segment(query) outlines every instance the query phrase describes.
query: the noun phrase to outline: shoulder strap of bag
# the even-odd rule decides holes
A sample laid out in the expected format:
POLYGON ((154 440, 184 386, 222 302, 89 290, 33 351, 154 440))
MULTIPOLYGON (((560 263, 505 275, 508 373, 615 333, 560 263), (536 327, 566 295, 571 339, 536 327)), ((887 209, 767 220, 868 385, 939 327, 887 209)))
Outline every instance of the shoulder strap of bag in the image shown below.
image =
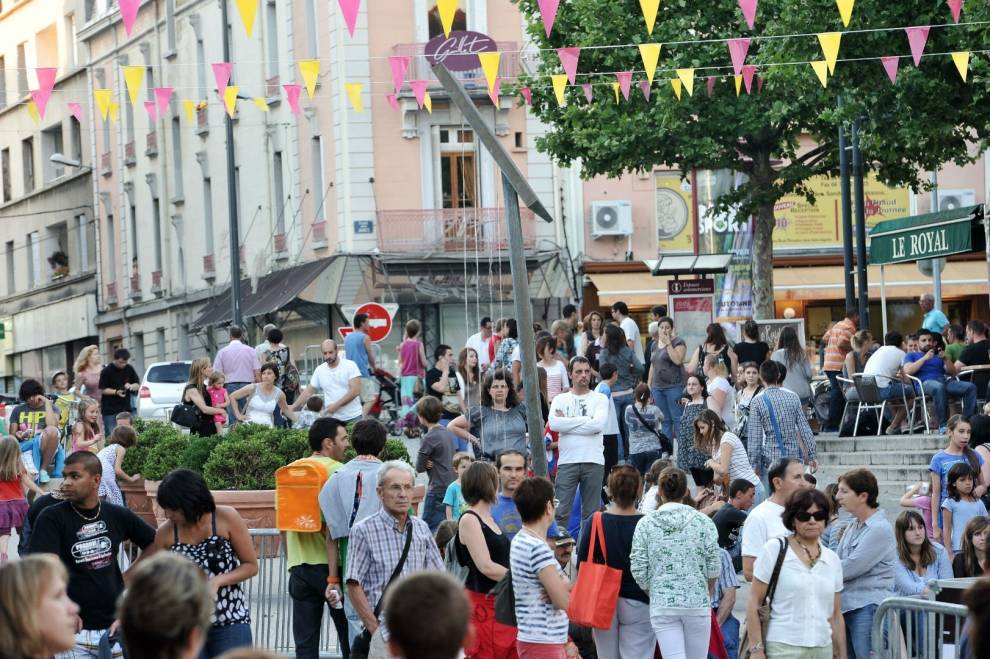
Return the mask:
POLYGON ((630 406, 634 413, 643 426, 650 430, 662 443, 662 439, 660 435, 654 427, 650 426, 644 418, 637 409, 635 403, 630 406))
POLYGON ((787 549, 787 538, 780 538, 780 548, 768 588, 766 599, 767 605, 772 605, 773 600, 783 562, 785 558, 787 549))
POLYGON ((405 564, 410 548, 413 530, 412 527, 413 521, 407 518, 407 528, 406 537, 402 553, 397 564, 390 577, 374 610, 375 619, 379 619, 382 607, 385 598, 385 594, 390 586, 399 576, 405 564))
POLYGON ((588 558, 588 561, 595 563, 595 550, 597 545, 601 550, 603 564, 607 562, 607 553, 604 536, 603 523, 603 513, 599 511, 594 514, 592 518, 591 534, 588 558))
POLYGON ((786 451, 783 442, 782 435, 776 416, 772 402, 768 396, 764 393, 764 400, 770 419, 774 435, 781 458, 785 455, 786 451))

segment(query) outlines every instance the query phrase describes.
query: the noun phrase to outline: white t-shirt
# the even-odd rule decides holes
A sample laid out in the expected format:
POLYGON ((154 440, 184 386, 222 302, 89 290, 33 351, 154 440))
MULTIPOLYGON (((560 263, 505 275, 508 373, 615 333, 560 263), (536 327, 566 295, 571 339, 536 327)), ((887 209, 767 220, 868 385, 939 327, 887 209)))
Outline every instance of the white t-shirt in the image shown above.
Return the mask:
POLYGON ((607 397, 592 390, 580 396, 571 391, 558 395, 550 405, 548 424, 551 430, 559 432, 559 450, 558 465, 566 464, 587 463, 604 465, 603 436, 608 420, 608 410, 613 406, 607 397), (556 415, 558 410, 563 411, 563 416, 556 415))
POLYGON ((543 367, 547 374, 547 386, 548 402, 552 402, 553 399, 565 389, 569 389, 570 385, 566 366, 558 360, 554 359, 552 365, 546 366, 541 361, 538 365, 543 367))
POLYGON ((876 376, 877 387, 887 387, 902 365, 906 353, 898 347, 885 345, 876 350, 868 360, 863 369, 863 374, 876 376))
POLYGON ((751 510, 743 526, 741 556, 757 557, 769 540, 789 535, 781 520, 784 507, 768 499, 751 510))
POLYGON ((531 643, 554 644, 566 644, 568 633, 568 619, 566 611, 557 608, 551 603, 539 577, 539 572, 551 565, 560 573, 559 563, 545 541, 534 537, 525 531, 519 531, 512 540, 510 551, 510 564, 517 622, 518 640, 531 643))
POLYGON ((483 372, 490 362, 488 348, 488 341, 483 338, 480 331, 467 339, 465 347, 470 348, 475 350, 478 356, 479 362, 479 366, 483 372))
POLYGON ((735 424, 734 410, 735 408, 735 388, 729 383, 727 379, 721 376, 717 376, 708 383, 709 392, 716 390, 725 392, 725 398, 721 409, 715 410, 722 419, 728 429, 734 428, 735 424))
MULTIPOLYGON (((618 435, 620 432, 619 426, 617 420, 617 416, 614 403, 609 399, 608 417, 604 431, 603 431, 605 435, 618 435)), ((602 390, 604 388, 609 388, 607 384, 601 381, 595 388, 596 392, 606 395, 602 390)))
MULTIPOLYGON (((770 621, 766 640, 801 647, 822 647, 831 644, 831 628, 830 621, 834 612, 835 593, 843 589, 842 562, 832 550, 820 544, 821 558, 810 570, 788 545, 780 572, 772 606, 770 621)), ((766 543, 760 550, 754 565, 753 575, 762 582, 769 584, 780 549, 779 540, 774 539, 766 543)))
POLYGON ((521 362, 520 351, 520 346, 517 344, 513 350, 510 357, 510 363, 521 362))
POLYGON ((620 326, 624 332, 626 340, 634 342, 633 350, 641 363, 644 362, 644 353, 639 330, 637 323, 630 317, 626 317, 621 321, 620 326))
MULTIPOLYGON (((345 358, 339 358, 337 366, 332 369, 325 361, 315 369, 309 384, 322 395, 326 407, 344 397, 348 392, 352 379, 361 377, 360 371, 356 363, 345 358)), ((360 396, 354 398, 330 416, 342 421, 349 421, 361 416, 362 412, 360 396)))

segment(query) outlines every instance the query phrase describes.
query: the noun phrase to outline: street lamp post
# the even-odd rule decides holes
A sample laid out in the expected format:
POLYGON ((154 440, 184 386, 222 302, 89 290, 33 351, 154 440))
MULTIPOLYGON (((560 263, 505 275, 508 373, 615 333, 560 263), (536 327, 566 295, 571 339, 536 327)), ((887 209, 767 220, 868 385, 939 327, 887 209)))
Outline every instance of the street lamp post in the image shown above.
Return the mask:
MULTIPOLYGON (((234 139, 231 113, 225 112, 225 122, 226 164, 228 204, 229 215, 228 220, 229 243, 230 247, 230 271, 231 321, 233 325, 242 326, 240 291, 240 279, 241 281, 238 206, 235 173, 234 139)), ((228 8, 229 0, 221 0, 223 56, 226 63, 230 61, 230 32, 228 20, 229 14, 228 8)))

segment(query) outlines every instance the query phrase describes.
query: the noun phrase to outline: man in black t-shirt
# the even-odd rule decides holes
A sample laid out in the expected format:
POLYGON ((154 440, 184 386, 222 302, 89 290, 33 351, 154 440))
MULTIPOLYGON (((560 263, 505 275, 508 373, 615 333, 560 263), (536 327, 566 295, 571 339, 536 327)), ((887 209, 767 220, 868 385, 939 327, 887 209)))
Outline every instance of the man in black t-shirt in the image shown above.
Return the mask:
POLYGON ((718 543, 720 547, 726 549, 732 558, 734 568, 738 572, 742 569, 741 544, 741 534, 743 525, 747 517, 747 512, 753 505, 755 494, 755 485, 746 479, 736 479, 731 482, 729 488, 729 501, 714 515, 713 520, 718 532, 718 543))
POLYGON ((458 417, 461 413, 459 398, 459 385, 454 368, 454 355, 451 347, 441 344, 434 350, 435 366, 427 371, 425 394, 433 396, 441 400, 443 410, 442 414, 441 425, 445 427, 449 421, 458 417))
MULTIPOLYGON (((143 550, 152 546, 156 531, 128 509, 101 501, 97 496, 103 468, 96 455, 88 451, 80 451, 71 455, 65 462, 61 492, 64 500, 43 510, 36 520, 30 541, 30 553, 49 553, 58 555, 69 574, 68 595, 80 608, 75 647, 66 657, 97 657, 99 642, 105 631, 115 625, 115 608, 117 600, 125 587, 118 561, 119 546, 128 539, 143 550)), ((153 550, 149 549, 138 560, 145 558, 153 550)), ((120 651, 119 646, 115 650, 115 658, 120 651)))
MULTIPOLYGON (((966 370, 966 366, 980 366, 990 364, 990 342, 987 338, 988 329, 987 324, 980 320, 971 320, 966 327, 966 337, 967 345, 963 350, 955 364, 957 370, 966 370)), ((974 372, 971 380, 977 387, 977 398, 985 400, 987 396, 988 382, 990 382, 990 370, 974 372)))
POLYGON ((140 390, 140 379, 136 371, 128 362, 131 356, 128 350, 124 348, 118 348, 114 353, 113 361, 104 367, 100 375, 98 386, 102 393, 101 404, 101 412, 104 424, 104 431, 108 437, 116 425, 116 415, 122 412, 131 412, 130 396, 140 390))

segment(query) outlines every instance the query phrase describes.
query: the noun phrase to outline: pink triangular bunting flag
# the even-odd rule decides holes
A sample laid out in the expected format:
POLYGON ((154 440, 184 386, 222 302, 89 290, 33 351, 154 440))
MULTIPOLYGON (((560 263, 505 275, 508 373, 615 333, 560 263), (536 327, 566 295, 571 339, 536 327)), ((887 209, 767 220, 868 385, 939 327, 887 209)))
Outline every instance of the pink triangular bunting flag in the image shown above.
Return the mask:
POLYGON ((44 67, 40 68, 36 68, 36 74, 40 91, 44 92, 50 95, 53 89, 57 73, 57 69, 53 67, 44 67))
POLYGON ((895 83, 899 65, 899 56, 885 56, 880 58, 883 66, 892 84, 895 83))
POLYGON ((399 105, 395 94, 386 94, 386 99, 393 110, 398 111, 399 109, 399 105))
POLYGON ((218 95, 222 98, 225 90, 229 82, 232 70, 232 63, 224 62, 211 64, 217 86, 218 95))
POLYGON ((537 0, 537 1, 547 37, 550 36, 558 9, 560 0, 537 0))
POLYGON ((394 87, 396 94, 401 90, 407 72, 411 62, 411 56, 391 56, 389 59, 394 87))
POLYGON ((714 88, 716 81, 716 76, 708 76, 706 84, 708 97, 712 96, 714 88))
POLYGON ((293 114, 298 114, 301 110, 299 100, 301 91, 303 87, 299 84, 284 84, 283 87, 285 90, 288 103, 293 114))
POLYGON ((916 26, 905 28, 908 39, 913 60, 916 66, 919 65, 929 34, 930 26, 916 26))
POLYGON ((953 19, 955 23, 959 23, 960 19, 963 0, 947 0, 947 3, 950 9, 953 19))
POLYGON ((171 97, 174 89, 170 87, 159 87, 154 89, 154 91, 157 107, 158 115, 164 117, 169 106, 171 97))
POLYGON ((81 125, 83 118, 81 103, 78 102, 70 102, 66 104, 70 111, 70 112, 81 125))
POLYGON ((565 73, 567 74, 568 80, 571 85, 575 84, 577 67, 581 48, 577 47, 572 47, 568 48, 561 48, 557 49, 557 53, 565 73))
POLYGON ((734 75, 741 75, 743 66, 750 46, 750 38, 736 38, 734 39, 729 39, 727 43, 734 70, 734 75))
POLYGON ((120 0, 119 3, 121 17, 127 36, 131 35, 138 11, 141 0, 120 0))
POLYGON ((757 69, 756 65, 745 65, 742 69, 743 80, 747 93, 751 94, 753 80, 757 69))
POLYGON ((652 88, 649 81, 644 80, 639 82, 639 86, 646 102, 649 103, 650 101, 652 88))
POLYGON ((45 93, 39 90, 30 90, 30 96, 37 108, 39 116, 43 121, 47 104, 51 92, 45 93))
POLYGON ((157 112, 156 105, 155 101, 144 101, 144 106, 149 117, 150 123, 153 124, 157 121, 157 112))
POLYGON ((419 106, 422 109, 425 97, 426 89, 429 82, 425 80, 413 80, 409 83, 413 91, 419 106))
POLYGON ((519 90, 524 99, 526 105, 532 105, 532 93, 530 87, 523 87, 519 90))
POLYGON ((502 82, 501 78, 497 78, 493 84, 493 88, 490 94, 490 97, 495 105, 498 106, 499 102, 498 100, 500 96, 501 92, 501 86, 502 82))
POLYGON ((592 86, 589 82, 581 85, 585 97, 587 102, 591 103, 593 99, 593 93, 592 86))
POLYGON ((616 78, 619 83, 620 89, 625 100, 629 102, 631 85, 632 71, 616 72, 616 78))
POLYGON ((749 29, 753 29, 755 21, 755 17, 757 9, 757 0, 738 0, 739 5, 749 29))
POLYGON ((356 27, 356 23, 360 7, 360 0, 338 0, 341 11, 350 36, 353 37, 356 27))

